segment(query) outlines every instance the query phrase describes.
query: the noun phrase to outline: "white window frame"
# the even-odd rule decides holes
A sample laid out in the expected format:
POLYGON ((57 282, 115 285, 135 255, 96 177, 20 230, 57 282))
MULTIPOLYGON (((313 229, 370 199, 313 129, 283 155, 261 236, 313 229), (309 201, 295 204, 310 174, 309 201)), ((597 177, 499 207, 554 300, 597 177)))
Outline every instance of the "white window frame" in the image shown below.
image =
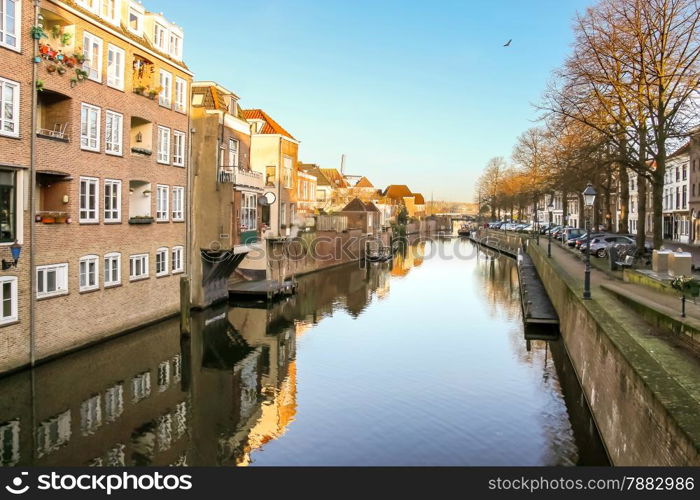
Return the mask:
POLYGON ((161 164, 170 164, 171 133, 171 129, 167 127, 158 126, 158 139, 157 162, 161 164))
POLYGON ((228 145, 229 167, 239 167, 240 145, 240 141, 236 139, 229 138, 228 145))
POLYGON ((91 177, 80 177, 79 184, 79 223, 95 223, 99 222, 99 198, 100 194, 99 183, 99 179, 91 177), (87 186, 94 185, 95 189, 94 196, 94 208, 90 208, 89 201, 89 191, 86 191, 83 195, 83 185, 87 186))
POLYGON ((105 153, 110 155, 119 156, 123 156, 123 124, 124 120, 122 114, 108 110, 105 113, 105 153), (114 127, 116 120, 118 126, 114 127))
POLYGON ((186 113, 187 109, 187 81, 181 78, 176 76, 175 79, 175 111, 183 113, 186 113))
POLYGON ((104 287, 112 287, 121 285, 121 254, 117 252, 105 254, 103 261, 104 267, 103 277, 104 279, 104 287), (112 273, 114 269, 113 263, 116 263, 116 280, 113 279, 112 273))
POLYGON ((176 59, 181 60, 182 56, 183 42, 183 37, 178 33, 171 31, 169 33, 168 42, 169 54, 176 59), (176 38, 179 42, 178 44, 174 44, 173 42, 176 38))
POLYGON ((241 195, 241 217, 240 224, 242 230, 247 231, 257 230, 257 193, 243 192, 241 195))
POLYGON ((173 77, 171 73, 160 68, 159 76, 159 80, 162 90, 159 95, 159 104, 164 107, 171 108, 172 104, 173 81, 173 77))
POLYGON ((134 4, 129 6, 127 21, 127 29, 131 32, 139 36, 143 36, 143 28, 144 12, 136 8, 134 8, 134 4), (137 19, 137 25, 136 29, 132 29, 131 24, 131 17, 132 13, 137 19))
POLYGON ((103 64, 103 40, 99 37, 87 31, 85 31, 83 35, 83 53, 85 57, 85 61, 83 64, 83 70, 88 71, 88 79, 101 83, 103 64), (96 45, 98 49, 97 61, 94 65, 90 57, 95 47, 96 45))
POLYGON ((95 13, 99 13, 101 4, 101 0, 77 0, 78 5, 79 5, 87 10, 95 13))
POLYGON ((136 281, 149 278, 149 254, 141 254, 131 255, 129 259, 130 266, 129 271, 130 277, 130 281, 136 281), (142 272, 141 274, 133 274, 136 267, 135 263, 137 260, 141 262, 142 272))
POLYGON ((124 90, 125 72, 125 65, 126 55, 125 50, 112 44, 108 44, 108 57, 107 80, 107 85, 118 90, 124 90))
POLYGON ((105 179, 104 184, 104 200, 103 215, 105 223, 116 223, 121 222, 122 180, 105 179))
POLYGON ((186 135, 184 132, 175 130, 173 133, 173 152, 172 165, 174 166, 185 167, 186 135))
POLYGON ((156 257, 155 261, 156 263, 156 276, 159 277, 166 276, 170 274, 169 260, 170 249, 166 247, 160 247, 156 252, 156 257), (162 270, 159 271, 159 260, 162 270))
POLYGON ((156 221, 163 222, 169 221, 169 186, 158 184, 156 191, 156 221))
POLYGON ((113 0, 114 4, 114 14, 112 17, 108 16, 105 12, 105 8, 109 5, 109 0, 100 0, 100 10, 99 15, 110 23, 117 26, 120 24, 121 14, 121 0, 113 0))
POLYGON ((156 48, 163 52, 167 52, 167 46, 169 42, 168 29, 160 23, 156 21, 154 24, 154 33, 153 31, 154 40, 153 41, 156 48), (159 41, 159 30, 162 34, 162 41, 159 41))
POLYGON ((283 156, 283 187, 287 189, 293 189, 293 169, 294 167, 293 162, 293 158, 288 156, 283 156))
POLYGON ((81 149, 96 152, 100 152, 100 141, 101 119, 101 108, 85 103, 81 103, 81 118, 80 141, 81 149), (94 115, 94 133, 93 134, 92 120, 94 115))
POLYGON ((0 135, 12 137, 19 137, 20 133, 20 83, 11 80, 0 78, 0 135), (12 99, 6 99, 7 87, 12 87, 12 99), (12 116, 9 120, 5 118, 9 106, 11 109, 12 116), (9 131, 5 129, 11 123, 13 130, 9 131))
POLYGON ((0 276, 0 325, 17 322, 18 318, 18 278, 15 276, 0 276), (10 314, 7 316, 4 315, 4 306, 6 301, 10 300, 10 314), (10 286, 9 297, 5 297, 5 287, 8 283, 10 286))
POLYGON ((184 212, 184 204, 185 188, 180 186, 172 186, 172 221, 185 221, 184 212))
POLYGON ((62 264, 36 266, 37 299, 38 299, 64 295, 68 293, 68 266, 67 262, 62 264), (56 278, 56 289, 52 291, 42 291, 40 288, 40 282, 39 278, 43 273, 43 283, 45 287, 47 283, 46 277, 49 272, 55 272, 56 278))
POLYGON ((0 21, 0 25, 4 26, 0 33, 0 46, 4 47, 17 52, 21 52, 21 34, 22 6, 22 0, 0 0, 3 5, 3 17, 0 21), (14 2, 15 6, 15 15, 12 26, 13 30, 11 34, 15 39, 14 45, 7 42, 8 31, 5 27, 7 24, 7 4, 10 2, 14 2))
POLYGON ((172 274, 183 273, 184 271, 184 246, 176 246, 172 248, 172 274))
POLYGON ((99 262, 100 258, 96 255, 89 255, 80 258, 78 267, 79 275, 79 288, 80 292, 93 291, 99 289, 100 285, 99 262), (91 274, 94 282, 91 285, 89 282, 90 276, 91 274), (95 265, 91 273, 90 269, 90 264, 95 265), (85 276, 85 284, 83 284, 83 276, 85 276))

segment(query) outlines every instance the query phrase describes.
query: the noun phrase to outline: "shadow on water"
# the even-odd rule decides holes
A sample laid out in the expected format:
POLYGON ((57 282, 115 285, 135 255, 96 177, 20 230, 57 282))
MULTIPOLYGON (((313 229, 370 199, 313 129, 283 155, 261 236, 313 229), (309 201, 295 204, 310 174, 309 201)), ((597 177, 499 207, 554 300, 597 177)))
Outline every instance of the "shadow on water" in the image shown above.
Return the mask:
POLYGON ((0 380, 0 466, 121 465, 383 465, 603 464, 605 455, 565 352, 558 342, 525 341, 519 307, 517 272, 510 261, 484 257, 462 261, 427 255, 432 250, 470 243, 450 241, 406 245, 391 263, 342 266, 300 278, 298 295, 275 304, 226 305, 193 314, 191 337, 180 337, 177 320, 167 321, 0 380), (466 313, 471 318, 468 329, 460 323, 466 313))

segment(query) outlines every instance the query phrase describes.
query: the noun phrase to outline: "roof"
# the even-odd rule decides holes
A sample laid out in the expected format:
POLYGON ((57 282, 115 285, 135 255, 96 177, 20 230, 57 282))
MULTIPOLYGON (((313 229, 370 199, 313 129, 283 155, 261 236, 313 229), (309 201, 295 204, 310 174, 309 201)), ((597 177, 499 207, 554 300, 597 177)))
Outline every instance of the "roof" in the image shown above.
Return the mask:
POLYGON ((384 190, 383 196, 388 197, 395 200, 403 201, 403 198, 412 196, 410 189, 405 185, 390 185, 384 190))
POLYGON ((425 205, 425 200, 422 194, 418 193, 413 193, 414 199, 416 205, 425 205))
POLYGON ((342 212, 380 212, 374 204, 370 203, 366 203, 358 198, 355 198, 343 208, 342 212))
POLYGON ((688 141, 682 146, 674 152, 668 156, 668 159, 683 155, 688 154, 689 154, 691 145, 691 141, 688 141))
POLYGON ((374 188, 373 184, 364 176, 360 176, 346 175, 345 179, 349 186, 355 188, 374 188))
POLYGON ((261 109, 250 109, 241 111, 245 119, 250 120, 261 120, 265 123, 262 128, 258 133, 263 134, 276 134, 284 136, 296 141, 297 139, 293 136, 261 109))
POLYGON ((332 186, 330 181, 324 174, 319 166, 315 164, 309 164, 299 163, 299 169, 304 172, 308 173, 315 176, 317 180, 317 186, 332 186))
POLYGON ((320 169, 326 178, 330 181, 331 185, 335 188, 347 188, 348 186, 347 182, 342 174, 336 169, 320 169))

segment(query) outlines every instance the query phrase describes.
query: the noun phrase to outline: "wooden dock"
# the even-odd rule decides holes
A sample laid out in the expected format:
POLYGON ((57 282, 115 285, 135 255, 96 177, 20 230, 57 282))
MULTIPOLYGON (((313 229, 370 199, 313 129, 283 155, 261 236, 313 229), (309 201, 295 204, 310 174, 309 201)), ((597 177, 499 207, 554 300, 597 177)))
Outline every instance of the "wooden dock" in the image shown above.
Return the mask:
POLYGON ((245 281, 232 284, 229 285, 229 296, 238 297, 243 297, 267 300, 272 300, 278 297, 293 295, 296 291, 296 282, 289 280, 282 282, 271 280, 262 280, 258 281, 245 281))
POLYGON ((536 268, 529 255, 521 251, 518 255, 518 271, 520 283, 520 294, 524 320, 526 324, 535 325, 559 325, 559 319, 555 309, 550 300, 538 273, 536 268))

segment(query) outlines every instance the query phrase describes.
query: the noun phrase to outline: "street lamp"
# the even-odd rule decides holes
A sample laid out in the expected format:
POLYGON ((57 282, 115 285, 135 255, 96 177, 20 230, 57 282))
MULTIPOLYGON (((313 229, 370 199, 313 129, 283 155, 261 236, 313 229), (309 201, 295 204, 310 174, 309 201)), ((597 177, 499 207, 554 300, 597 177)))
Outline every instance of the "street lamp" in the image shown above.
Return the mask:
POLYGON ((590 254, 591 226, 590 214, 594 204, 597 193, 590 182, 589 182, 586 188, 582 193, 584 201, 584 204, 587 210, 586 217, 587 230, 585 260, 585 267, 584 286, 583 299, 590 300, 591 298, 590 283, 590 275, 591 271, 590 262, 590 254))
POLYGON ((550 202, 547 208, 549 220, 548 237, 548 257, 551 258, 551 245, 552 223, 552 215, 554 207, 553 202, 553 194, 550 198, 550 202))

